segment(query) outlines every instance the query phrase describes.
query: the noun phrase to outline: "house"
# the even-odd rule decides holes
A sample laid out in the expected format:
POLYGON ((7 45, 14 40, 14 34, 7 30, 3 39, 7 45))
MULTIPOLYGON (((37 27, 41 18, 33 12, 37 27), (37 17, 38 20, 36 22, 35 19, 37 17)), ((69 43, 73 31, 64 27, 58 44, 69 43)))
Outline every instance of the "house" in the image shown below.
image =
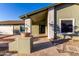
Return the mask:
POLYGON ((20 34, 21 31, 24 31, 23 26, 24 28, 24 23, 26 22, 19 20, 21 21, 0 21, 0 34, 9 35, 20 34))
POLYGON ((52 4, 51 6, 48 6, 44 8, 40 9, 30 13, 28 13, 19 17, 24 20, 30 19, 31 23, 30 29, 32 29, 30 31, 33 36, 43 36, 44 35, 48 37, 48 39, 60 37, 61 39, 63 35, 66 34, 76 34, 77 33, 78 35, 79 29, 79 4, 77 3, 60 3, 56 4, 52 4))

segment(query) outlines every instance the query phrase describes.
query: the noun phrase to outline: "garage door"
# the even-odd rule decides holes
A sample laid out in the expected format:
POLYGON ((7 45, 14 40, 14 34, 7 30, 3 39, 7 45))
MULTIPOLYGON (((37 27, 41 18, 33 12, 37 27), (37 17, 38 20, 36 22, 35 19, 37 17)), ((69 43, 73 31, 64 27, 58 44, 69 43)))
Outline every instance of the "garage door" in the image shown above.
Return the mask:
POLYGON ((11 25, 0 25, 0 34, 9 35, 13 35, 13 26, 11 25))

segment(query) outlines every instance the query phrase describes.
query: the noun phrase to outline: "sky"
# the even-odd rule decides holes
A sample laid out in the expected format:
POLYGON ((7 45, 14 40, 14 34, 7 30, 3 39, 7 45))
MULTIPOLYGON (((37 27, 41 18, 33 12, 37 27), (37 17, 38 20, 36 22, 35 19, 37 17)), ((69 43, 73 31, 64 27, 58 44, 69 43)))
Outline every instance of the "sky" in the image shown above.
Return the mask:
POLYGON ((20 20, 19 16, 20 16, 27 13, 34 11, 47 6, 51 4, 49 3, 0 3, 0 21, 13 20, 20 20))

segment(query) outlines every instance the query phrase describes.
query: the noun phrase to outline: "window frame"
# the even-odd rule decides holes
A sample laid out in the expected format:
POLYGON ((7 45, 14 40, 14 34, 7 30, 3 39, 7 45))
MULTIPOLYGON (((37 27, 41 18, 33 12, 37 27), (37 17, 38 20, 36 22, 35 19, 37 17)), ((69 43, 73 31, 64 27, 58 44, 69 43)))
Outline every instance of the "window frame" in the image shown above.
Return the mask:
POLYGON ((75 24, 73 23, 75 23, 75 19, 73 18, 62 18, 64 19, 59 19, 59 23, 60 31, 61 34, 73 34, 74 32, 74 28, 75 24), (73 30, 72 32, 64 33, 61 32, 61 21, 64 20, 72 20, 73 30))

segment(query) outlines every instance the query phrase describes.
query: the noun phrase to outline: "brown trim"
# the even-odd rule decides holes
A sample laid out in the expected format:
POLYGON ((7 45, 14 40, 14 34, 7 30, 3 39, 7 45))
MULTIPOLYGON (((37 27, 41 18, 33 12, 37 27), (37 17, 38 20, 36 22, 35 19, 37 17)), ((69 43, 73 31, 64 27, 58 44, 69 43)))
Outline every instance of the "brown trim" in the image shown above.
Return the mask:
POLYGON ((57 3, 53 4, 44 8, 42 8, 38 10, 36 10, 30 13, 28 13, 19 17, 22 19, 22 18, 25 19, 23 18, 28 18, 30 16, 38 13, 49 9, 50 8, 52 8, 58 5, 63 4, 65 3, 57 3))
POLYGON ((49 10, 47 9, 44 10, 31 14, 26 15, 28 16, 28 17, 39 13, 45 11, 49 10))
POLYGON ((26 22, 24 21, 0 21, 0 25, 17 25, 24 24, 26 22))

